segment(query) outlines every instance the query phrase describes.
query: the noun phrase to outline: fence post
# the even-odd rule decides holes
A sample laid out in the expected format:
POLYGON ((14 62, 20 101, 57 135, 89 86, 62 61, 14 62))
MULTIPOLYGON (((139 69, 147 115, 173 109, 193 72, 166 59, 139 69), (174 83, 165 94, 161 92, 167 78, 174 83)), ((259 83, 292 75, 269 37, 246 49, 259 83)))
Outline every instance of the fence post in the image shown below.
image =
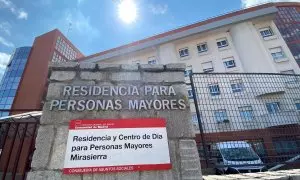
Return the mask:
MULTIPOLYGON (((208 167, 208 158, 207 154, 205 138, 204 137, 204 133, 201 120, 200 113, 199 109, 198 104, 196 93, 196 92, 193 79, 193 73, 190 73, 189 75, 192 91, 194 103, 197 117, 199 129, 200 131, 201 140, 204 152, 206 167, 208 167)), ((200 160, 201 162, 201 157, 200 160)))

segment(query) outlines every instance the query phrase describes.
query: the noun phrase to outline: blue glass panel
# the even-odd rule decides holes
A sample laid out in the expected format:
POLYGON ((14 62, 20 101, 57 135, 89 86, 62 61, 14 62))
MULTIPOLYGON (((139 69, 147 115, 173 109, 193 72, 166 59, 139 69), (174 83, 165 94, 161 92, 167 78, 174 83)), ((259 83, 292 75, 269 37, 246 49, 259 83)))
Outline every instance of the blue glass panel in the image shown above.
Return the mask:
POLYGON ((11 97, 15 96, 16 92, 16 90, 10 90, 9 93, 10 98, 11 97))
POLYGON ((7 97, 9 95, 9 91, 7 90, 5 90, 3 94, 4 97, 7 97))
POLYGON ((14 69, 12 72, 11 70, 10 77, 12 77, 16 75, 16 71, 14 69))
POLYGON ((17 89, 18 87, 18 83, 13 83, 12 89, 17 89))
POLYGON ((0 103, 1 104, 3 105, 7 103, 6 102, 7 98, 5 97, 3 98, 1 98, 0 103))
POLYGON ((300 103, 296 103, 296 106, 297 110, 300 110, 300 103))
POLYGON ((23 73, 23 70, 18 70, 16 74, 16 76, 20 76, 21 77, 23 73))
POLYGON ((5 104, 4 109, 10 109, 11 108, 11 104, 10 105, 6 105, 5 104))
POLYGON ((14 99, 14 97, 8 97, 6 103, 7 104, 12 104, 14 99))
POLYGON ((22 77, 15 77, 13 82, 15 83, 19 83, 21 78, 22 77))

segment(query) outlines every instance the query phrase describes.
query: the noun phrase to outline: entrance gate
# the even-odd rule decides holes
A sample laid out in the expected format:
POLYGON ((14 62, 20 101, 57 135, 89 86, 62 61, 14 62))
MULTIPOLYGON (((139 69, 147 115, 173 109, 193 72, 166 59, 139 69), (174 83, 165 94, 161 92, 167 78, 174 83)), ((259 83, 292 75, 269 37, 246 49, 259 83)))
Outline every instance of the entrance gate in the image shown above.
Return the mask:
POLYGON ((29 171, 32 157, 35 147, 35 141, 37 130, 39 123, 39 116, 41 115, 36 116, 28 115, 20 116, 3 120, 0 120, 0 179, 4 180, 5 179, 12 179, 12 180, 16 179, 18 180, 25 179, 25 174, 29 171))

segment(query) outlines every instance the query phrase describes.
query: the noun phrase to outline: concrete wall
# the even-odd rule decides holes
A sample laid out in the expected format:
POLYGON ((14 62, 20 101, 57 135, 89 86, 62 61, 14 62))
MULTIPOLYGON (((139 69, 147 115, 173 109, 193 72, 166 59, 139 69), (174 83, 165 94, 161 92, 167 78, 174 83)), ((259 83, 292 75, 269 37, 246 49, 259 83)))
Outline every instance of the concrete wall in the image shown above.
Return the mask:
MULTIPOLYGON (((297 73, 300 73, 300 70, 295 60, 286 44, 276 26, 270 17, 261 17, 258 18, 239 23, 226 26, 217 29, 213 29, 190 36, 164 43, 145 49, 115 56, 115 57, 100 60, 96 63, 107 63, 118 64, 131 63, 136 60, 140 60, 140 64, 147 64, 147 59, 150 57, 155 56, 159 64, 174 63, 186 63, 187 66, 192 66, 194 72, 203 72, 202 63, 212 61, 214 68, 214 72, 246 72, 275 73, 279 73, 286 70, 293 70, 297 73), (282 47, 286 57, 285 61, 275 62, 272 57, 269 48, 282 47), (275 34, 271 37, 263 39, 259 31, 259 30, 266 27, 270 27, 275 34), (232 56, 236 63, 236 67, 229 69, 224 68, 223 59, 224 59, 232 56), (225 38, 228 40, 229 46, 224 48, 218 48, 216 43, 219 38, 225 38), (204 53, 198 53, 197 48, 197 44, 206 42, 208 45, 208 51, 204 53), (189 49, 189 57, 180 58, 179 53, 179 49, 186 47, 189 49)), ((96 60, 97 56, 92 58, 96 60)))
MULTIPOLYGON (((147 63, 148 56, 156 56, 158 63, 186 63, 186 65, 192 67, 193 72, 203 72, 203 63, 212 61, 214 72, 231 73, 280 73, 281 71, 292 70, 297 74, 300 74, 300 69, 273 21, 268 17, 264 17, 255 19, 200 33, 153 47, 113 58, 103 60, 98 62, 99 64, 106 63, 118 64, 121 63, 131 63, 135 60, 141 60, 140 63, 147 63), (281 47, 286 57, 281 62, 275 62, 271 55, 270 48, 281 47), (275 35, 267 38, 263 38, 260 33, 260 28, 270 27, 275 35), (223 59, 229 58, 232 57, 235 61, 236 67, 228 69, 225 68, 223 59), (198 53, 197 48, 197 44, 206 42, 208 46, 208 51, 203 53, 198 53), (218 48, 216 41, 221 38, 226 38, 229 45, 223 48, 218 48), (187 47, 189 50, 189 56, 182 58, 179 55, 179 50, 187 47)), ((299 92, 299 81, 293 89, 285 86, 283 78, 273 76, 259 77, 249 80, 245 77, 241 78, 248 90, 239 98, 233 93, 231 93, 230 78, 220 77, 213 77, 202 78, 202 82, 196 85, 200 86, 199 99, 200 109, 202 113, 205 132, 219 132, 233 130, 253 129, 258 126, 241 125, 238 127, 234 124, 241 124, 241 118, 237 107, 252 105, 256 119, 265 119, 267 124, 271 122, 273 118, 269 118, 265 103, 272 100, 276 100, 281 102, 281 104, 287 104, 284 99, 290 100, 300 98, 295 92, 299 92), (219 109, 226 109, 230 120, 230 124, 218 124, 215 119, 213 111, 219 109), (207 85, 217 81, 222 89, 221 95, 216 97, 211 97, 207 85), (262 98, 256 97, 259 90, 261 94, 265 94, 269 91, 277 92, 281 91, 286 92, 284 96, 273 95, 272 97, 262 98), (272 87, 266 87, 267 84, 272 85, 272 87)), ((295 106, 291 107, 282 107, 285 111, 289 112, 292 117, 295 110, 295 106)), ((195 113, 194 105, 191 105, 191 113, 195 113)), ((186 78, 186 82, 189 83, 189 78, 186 78)), ((284 123, 284 118, 279 121, 284 123)), ((281 113, 276 115, 282 117, 281 113)), ((197 122, 195 126, 197 129, 197 122)), ((254 120, 251 124, 255 123, 254 120)))
MULTIPOLYGON (((194 137, 195 137, 190 119, 190 113, 183 73, 186 65, 180 64, 154 65, 107 65, 86 64, 68 63, 59 65, 55 64, 50 67, 52 70, 48 92, 41 119, 36 142, 36 149, 33 156, 33 160, 31 165, 32 169, 28 174, 27 179, 41 180, 50 179, 68 179, 83 180, 92 179, 96 180, 110 179, 114 180, 119 179, 126 180, 151 180, 155 179, 166 180, 202 179, 199 157, 194 137), (72 175, 63 175, 61 171, 63 167, 68 131, 68 122, 72 119, 95 119, 99 118, 106 119, 138 118, 139 117, 161 117, 166 119, 167 123, 167 129, 170 157, 172 166, 172 170, 156 171, 126 172, 98 174, 72 175), (49 110, 50 101, 56 99, 66 99, 62 94, 63 85, 125 85, 129 86, 133 84, 140 87, 148 84, 155 85, 160 85, 173 86, 177 94, 173 98, 185 99, 187 108, 183 110, 133 110, 123 109, 119 111, 85 111, 81 112, 73 111, 69 111, 49 110)), ((75 97, 69 96, 67 99, 84 99, 93 97, 75 97)), ((166 96, 156 97, 151 96, 146 98, 162 99, 171 98, 166 96)), ((128 100, 130 97, 122 95, 121 100, 128 100)), ((108 98, 99 96, 98 98, 108 98)))

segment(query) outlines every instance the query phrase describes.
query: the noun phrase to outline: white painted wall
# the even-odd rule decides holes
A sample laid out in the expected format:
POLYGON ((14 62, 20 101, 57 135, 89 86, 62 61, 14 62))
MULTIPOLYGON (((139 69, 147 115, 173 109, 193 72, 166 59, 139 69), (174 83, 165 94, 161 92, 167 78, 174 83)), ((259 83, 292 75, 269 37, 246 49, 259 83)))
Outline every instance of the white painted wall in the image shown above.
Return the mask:
MULTIPOLYGON (((153 47, 130 53, 126 55, 122 55, 112 58, 102 60, 97 63, 131 64, 134 61, 139 60, 141 64, 147 64, 149 57, 155 56, 159 64, 178 63, 186 63, 187 66, 192 66, 193 72, 203 72, 203 68, 202 63, 212 61, 215 72, 243 72, 250 73, 254 72, 261 73, 279 73, 286 70, 293 70, 300 75, 300 70, 295 60, 273 21, 267 18, 257 19, 228 26, 176 40, 153 47), (281 47, 286 55, 285 61, 279 62, 274 61, 269 49, 276 47, 281 47), (264 40, 259 32, 260 28, 270 27, 275 35, 264 40), (228 69, 224 67, 223 58, 233 57, 235 61, 236 67, 228 69), (216 39, 225 38, 228 40, 229 46, 221 49, 217 47, 216 39), (197 44, 206 42, 208 45, 208 51, 204 53, 198 53, 197 48, 197 44), (179 53, 179 49, 187 47, 189 50, 189 57, 180 58, 179 53)), ((248 88, 239 95, 231 93, 230 79, 214 78, 213 80, 209 78, 203 79, 202 88, 199 97, 200 109, 205 126, 204 127, 205 132, 217 132, 229 130, 240 130, 258 128, 263 128, 267 126, 264 121, 272 122, 274 117, 269 115, 266 106, 266 102, 280 101, 283 110, 282 115, 278 115, 277 123, 289 122, 285 119, 287 112, 291 112, 290 116, 295 117, 295 107, 293 104, 293 99, 300 99, 299 84, 292 88, 286 88, 286 83, 272 81, 272 85, 276 84, 281 87, 276 87, 260 88, 258 93, 257 87, 251 87, 256 83, 261 85, 269 82, 270 78, 243 79, 243 81, 248 88), (252 123, 242 121, 237 107, 251 105, 254 111, 255 119, 252 123), (223 124, 216 123, 213 111, 220 109, 226 109, 228 114, 230 123, 223 124), (208 84, 214 81, 220 85, 221 89, 221 95, 212 98, 208 89, 208 84), (275 92, 271 95, 258 97, 257 93, 265 94, 269 92, 275 92), (286 92, 284 94, 278 93, 282 91, 286 92), (253 83, 249 84, 250 80, 253 83)), ((195 113, 195 108, 191 104, 191 112, 195 113)), ((291 122, 300 121, 300 119, 294 118, 291 122)))

